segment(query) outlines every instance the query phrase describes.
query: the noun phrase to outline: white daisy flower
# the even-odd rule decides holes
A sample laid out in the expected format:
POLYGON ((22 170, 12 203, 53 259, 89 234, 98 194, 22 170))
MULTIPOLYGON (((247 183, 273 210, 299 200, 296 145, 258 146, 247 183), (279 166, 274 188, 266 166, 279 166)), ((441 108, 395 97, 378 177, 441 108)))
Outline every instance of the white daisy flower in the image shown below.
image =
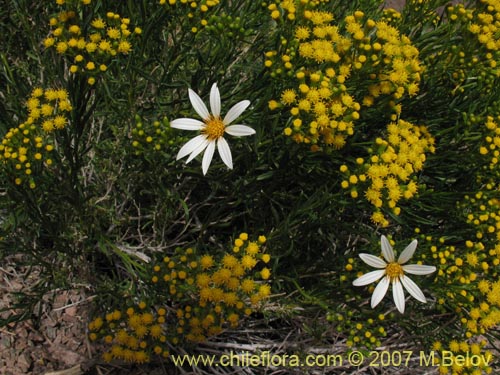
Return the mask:
POLYGON ((251 135, 255 134, 255 130, 245 125, 238 124, 229 125, 239 117, 250 104, 250 101, 246 100, 240 101, 231 108, 222 120, 220 115, 221 109, 221 104, 220 93, 216 83, 214 83, 211 89, 210 96, 210 102, 211 114, 200 97, 192 90, 188 88, 189 99, 194 109, 203 121, 190 118, 182 118, 176 119, 171 122, 171 127, 178 129, 200 131, 201 133, 186 143, 179 151, 177 155, 177 160, 189 155, 187 162, 188 163, 203 151, 205 151, 202 162, 202 170, 204 175, 208 171, 216 146, 222 160, 230 170, 233 168, 232 157, 229 146, 224 136, 225 133, 238 137, 251 135))
POLYGON ((405 305, 405 298, 403 290, 403 286, 414 298, 421 302, 425 303, 426 299, 422 291, 405 273, 416 275, 426 275, 436 271, 436 267, 416 264, 404 265, 413 255, 417 246, 417 240, 414 240, 403 250, 396 262, 395 257, 396 255, 386 236, 381 236, 381 244, 383 259, 370 254, 360 254, 360 258, 367 264, 378 269, 363 275, 355 280, 352 285, 359 286, 363 286, 381 279, 377 285, 372 295, 371 302, 371 307, 374 308, 384 297, 391 283, 392 287, 394 301, 397 308, 401 313, 404 313, 405 305))

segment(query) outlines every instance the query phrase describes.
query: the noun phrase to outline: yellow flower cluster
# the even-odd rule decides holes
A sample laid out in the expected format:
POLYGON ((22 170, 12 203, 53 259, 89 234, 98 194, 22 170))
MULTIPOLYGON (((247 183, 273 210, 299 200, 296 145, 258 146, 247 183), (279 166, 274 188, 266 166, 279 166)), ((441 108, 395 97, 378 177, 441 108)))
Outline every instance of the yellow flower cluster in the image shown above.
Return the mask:
POLYGON ((451 340, 446 346, 440 341, 435 341, 432 347, 433 352, 441 354, 444 350, 453 354, 444 358, 440 358, 436 355, 434 365, 439 367, 439 374, 468 374, 475 375, 488 374, 492 373, 493 368, 489 366, 493 361, 494 357, 492 352, 484 349, 488 342, 484 339, 474 342, 451 340))
MULTIPOLYGON (((204 27, 208 25, 208 21, 205 16, 209 10, 219 4, 220 0, 202 0, 198 1, 186 0, 159 0, 160 5, 167 5, 170 10, 177 9, 180 5, 189 10, 187 15, 189 19, 199 20, 200 26, 204 27)), ((193 26, 191 30, 194 33, 198 32, 198 27, 193 26)))
MULTIPOLYGON (((477 80, 482 94, 490 94, 491 90, 496 88, 496 80, 500 75, 500 70, 498 66, 498 52, 500 48, 500 0, 481 0, 474 3, 474 7, 465 7, 462 3, 447 7, 447 15, 451 25, 456 27, 453 33, 463 36, 464 40, 458 45, 453 45, 451 50, 446 55, 446 64, 447 74, 451 73, 456 86, 452 92, 457 93, 462 93, 470 79, 477 80)), ((430 64, 434 63, 431 58, 430 64)))
POLYGON ((135 155, 142 155, 151 152, 161 151, 166 146, 172 145, 175 141, 174 136, 171 132, 171 128, 168 124, 168 120, 164 117, 163 121, 144 122, 142 118, 137 115, 135 118, 135 126, 132 130, 132 145, 135 150, 135 155))
MULTIPOLYGON (((488 168, 493 171, 496 177, 499 177, 499 170, 498 166, 500 155, 500 127, 492 116, 487 116, 484 126, 485 126, 486 134, 484 138, 484 143, 479 149, 479 153, 482 155, 488 156, 489 160, 488 168)), ((500 116, 497 116, 497 120, 500 119, 500 116)))
POLYGON ((439 8, 434 4, 426 0, 413 0, 409 1, 405 1, 404 8, 405 17, 397 10, 393 8, 384 8, 382 19, 388 23, 398 28, 400 26, 407 26, 413 24, 417 20, 425 20, 426 24, 431 24, 437 28, 442 20, 442 14, 439 8))
POLYGON ((126 55, 132 51, 132 45, 130 40, 133 35, 140 35, 143 31, 137 26, 132 32, 130 28, 130 19, 124 18, 113 12, 107 12, 105 18, 95 17, 87 29, 79 25, 78 11, 63 11, 49 21, 52 28, 51 34, 42 42, 47 49, 54 49, 58 54, 66 56, 72 59, 72 64, 69 69, 71 73, 83 73, 89 76, 88 80, 89 84, 94 84, 98 74, 107 71, 109 60, 118 55, 126 55))
MULTIPOLYGON (((479 0, 477 8, 469 9, 465 8, 463 4, 458 4, 447 8, 449 17, 451 21, 456 21, 463 22, 468 25, 468 30, 476 37, 478 42, 490 51, 495 51, 500 50, 500 38, 499 34, 500 28, 500 21, 499 17, 500 13, 500 1, 496 0, 479 0)), ((490 58, 491 62, 496 60, 490 58)))
POLYGON ((147 304, 142 302, 123 311, 116 310, 106 315, 105 319, 98 317, 89 324, 90 338, 93 341, 100 339, 111 347, 103 356, 106 361, 117 359, 138 363, 147 362, 152 356, 161 355, 165 357, 169 356, 168 345, 174 344, 202 342, 208 337, 220 334, 226 325, 235 329, 242 318, 252 313, 259 304, 269 297, 271 290, 267 281, 272 274, 266 265, 271 257, 262 250, 267 238, 259 236, 257 241, 250 241, 247 233, 241 233, 234 242, 232 249, 219 258, 209 254, 198 255, 192 248, 182 249, 178 248, 173 255, 164 257, 161 262, 152 265, 151 285, 155 291, 151 296, 158 295, 158 299, 150 304, 156 308, 147 308, 147 304))
POLYGON ((364 196, 369 203, 375 207, 375 211, 372 216, 373 222, 386 227, 389 223, 380 209, 387 206, 397 216, 400 212, 400 208, 396 205, 401 198, 410 199, 417 193, 418 187, 417 183, 411 179, 412 175, 421 170, 426 159, 426 152, 434 152, 434 140, 424 126, 417 126, 403 120, 394 123, 390 123, 387 127, 387 134, 386 139, 380 138, 376 139, 369 159, 357 158, 355 170, 350 171, 347 165, 342 165, 339 170, 347 176, 341 183, 342 188, 349 189, 352 198, 358 198, 360 189, 364 190, 364 196))
MULTIPOLYGON (((395 9, 393 8, 385 8, 383 11, 383 20, 388 23, 390 24, 394 24, 395 23, 401 19, 401 13, 395 9)), ((414 5, 412 4, 416 3, 412 1, 413 2, 408 2, 410 3, 404 6, 411 6, 410 4, 414 5)))
POLYGON ((284 134, 293 138, 296 142, 311 144, 314 152, 323 146, 336 149, 342 148, 346 142, 346 138, 354 134, 354 124, 362 115, 361 110, 372 106, 377 99, 384 97, 394 100, 400 99, 405 95, 413 96, 418 92, 421 68, 418 58, 418 50, 411 43, 408 37, 399 34, 398 30, 384 22, 366 18, 361 10, 345 17, 343 25, 333 21, 334 16, 328 12, 310 9, 300 1, 283 1, 270 4, 271 17, 283 18, 283 22, 289 22, 294 31, 290 41, 283 37, 281 51, 270 51, 266 53, 265 66, 269 68, 271 77, 283 78, 287 81, 291 80, 296 81, 281 93, 280 101, 272 100, 269 104, 270 109, 284 107, 289 109, 291 117, 290 125, 284 129, 284 134))
MULTIPOLYGON (((381 338, 388 336, 383 324, 383 323, 386 318, 384 314, 380 314, 375 317, 370 317, 363 319, 357 319, 358 317, 351 311, 343 312, 332 313, 327 316, 327 320, 335 324, 335 327, 338 332, 347 333, 346 344, 349 348, 354 347, 358 348, 363 347, 370 349, 374 349, 381 346, 381 338)), ((345 305, 340 309, 345 311, 345 305)))
MULTIPOLYGON (((493 329, 500 324, 500 280, 491 283, 484 280, 478 285, 482 294, 487 302, 483 302, 480 306, 470 310, 470 319, 467 323, 470 328, 468 327, 473 333, 482 332, 493 329), (489 305, 487 310, 485 305, 489 305)), ((496 250, 500 252, 500 248, 496 250)))
MULTIPOLYGON (((233 250, 223 255, 217 262, 212 255, 206 254, 199 256, 191 249, 187 249, 183 254, 179 253, 172 257, 165 257, 162 262, 154 267, 153 283, 170 294, 174 300, 180 301, 187 297, 189 304, 185 307, 179 307, 177 314, 179 325, 177 329, 177 334, 189 341, 196 342, 204 341, 207 336, 219 334, 226 323, 235 328, 242 316, 249 315, 254 307, 270 295, 270 287, 267 283, 254 280, 255 268, 261 261, 264 265, 269 262, 270 256, 262 252, 261 246, 266 242, 265 236, 260 236, 258 241, 249 241, 247 233, 242 233, 234 242, 233 250)), ((264 266, 257 274, 262 281, 269 279, 271 270, 264 266)))
MULTIPOLYGON (((496 184, 487 184, 486 187, 487 190, 476 193, 474 197, 466 196, 462 207, 472 207, 476 209, 467 215, 467 223, 473 225, 476 229, 475 238, 480 241, 483 240, 497 244, 500 240, 500 186, 497 180, 496 184)), ((495 249, 488 249, 489 255, 493 257, 491 266, 498 266, 500 262, 499 244, 495 249)))
POLYGON ((168 315, 168 311, 164 308, 152 309, 147 307, 146 302, 141 302, 135 306, 127 308, 125 311, 115 310, 105 315, 105 318, 98 317, 89 323, 89 340, 94 341, 100 338, 107 345, 111 348, 103 354, 103 358, 107 363, 114 359, 121 360, 132 363, 142 363, 149 362, 152 355, 160 355, 166 358, 170 354, 166 348, 167 337, 165 331, 165 325, 168 315))
MULTIPOLYGON (((321 4, 326 4, 330 3, 330 0, 278 0, 273 3, 271 3, 268 7, 271 13, 271 17, 276 20, 281 19, 290 21, 294 21, 297 17, 297 13, 299 13, 299 18, 301 12, 305 10, 309 10, 313 9, 317 7, 321 4)), ((325 14, 327 18, 331 17, 325 12, 313 12, 316 20, 324 19, 325 14)))
POLYGON ((35 88, 32 92, 26 103, 28 111, 28 117, 26 121, 15 128, 10 129, 5 135, 0 145, 0 162, 3 168, 16 185, 27 184, 32 189, 36 187, 34 176, 44 168, 52 165, 53 161, 50 155, 54 148, 54 143, 50 135, 54 132, 65 128, 69 122, 67 115, 72 109, 66 90, 62 90, 35 88))
POLYGON ((28 110, 28 118, 25 124, 30 125, 38 123, 45 132, 49 133, 55 130, 61 130, 67 125, 68 121, 67 114, 73 109, 68 97, 68 91, 61 89, 50 89, 44 90, 41 88, 35 88, 26 103, 26 106, 28 110))
MULTIPOLYGON (((424 240, 420 248, 428 248, 428 253, 421 252, 421 261, 431 257, 438 268, 435 284, 443 287, 435 289, 438 306, 444 312, 452 312, 460 329, 464 333, 465 341, 451 341, 448 348, 457 356, 469 351, 477 355, 484 344, 477 346, 486 335, 497 328, 500 323, 500 282, 498 278, 498 271, 500 264, 500 190, 498 184, 486 184, 485 190, 465 197, 458 207, 463 209, 466 224, 474 231, 464 231, 465 240, 460 244, 446 244, 446 237, 442 237, 436 240, 429 236, 421 236, 424 240)), ((451 373, 472 374, 489 373, 493 370, 484 363, 475 366, 470 363, 459 365, 455 362, 454 366, 441 366, 441 374, 451 373)), ((436 345, 441 349, 442 343, 437 341, 436 345)), ((421 232, 417 227, 416 233, 421 232)))

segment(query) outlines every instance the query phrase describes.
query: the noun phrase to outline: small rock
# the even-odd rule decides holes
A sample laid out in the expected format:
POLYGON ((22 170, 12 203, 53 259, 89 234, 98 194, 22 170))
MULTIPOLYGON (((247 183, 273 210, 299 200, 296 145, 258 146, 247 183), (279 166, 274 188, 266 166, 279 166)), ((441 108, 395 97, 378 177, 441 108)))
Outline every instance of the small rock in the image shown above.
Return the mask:
POLYGON ((17 367, 21 374, 26 374, 29 369, 31 366, 31 360, 23 353, 18 357, 17 362, 17 367))
POLYGON ((67 365, 75 365, 75 363, 81 363, 86 359, 81 355, 65 348, 65 347, 57 345, 50 345, 49 351, 54 359, 67 365))

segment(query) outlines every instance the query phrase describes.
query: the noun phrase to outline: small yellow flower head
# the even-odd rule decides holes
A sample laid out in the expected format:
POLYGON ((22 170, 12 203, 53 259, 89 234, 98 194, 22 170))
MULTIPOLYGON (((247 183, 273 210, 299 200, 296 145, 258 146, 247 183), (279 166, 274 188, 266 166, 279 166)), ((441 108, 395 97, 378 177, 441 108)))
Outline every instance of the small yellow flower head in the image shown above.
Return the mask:
POLYGON ((460 345, 459 344, 456 340, 451 340, 449 344, 449 348, 452 352, 457 353, 458 353, 460 349, 460 345))
POLYGON ((62 115, 58 115, 54 118, 53 123, 55 128, 58 129, 62 129, 65 127, 67 119, 63 116, 62 115))
POLYGON ((42 115, 46 117, 53 115, 54 107, 49 104, 43 104, 40 109, 42 115))
POLYGON ((140 315, 138 315, 134 314, 130 316, 128 320, 128 324, 131 328, 135 329, 136 328, 140 325, 142 324, 140 315))
POLYGON ((96 43, 94 42, 90 42, 85 45, 85 48, 88 53, 92 53, 96 51, 98 47, 96 43))
POLYGON ((244 269, 251 269, 255 266, 257 262, 255 258, 249 255, 244 255, 241 261, 241 265, 242 265, 244 269))
POLYGON ((304 40, 310 37, 310 32, 309 28, 302 26, 301 26, 296 29, 295 34, 296 39, 300 40, 304 40))
POLYGON ((294 90, 288 89, 283 92, 281 98, 281 102, 286 105, 290 105, 294 103, 296 99, 296 94, 294 90))
POLYGON ((270 102, 269 100, 268 106, 270 110, 274 110, 278 108, 279 107, 279 103, 277 101, 273 100, 271 100, 270 102))
POLYGON ((241 288, 245 293, 250 294, 253 292, 256 286, 254 280, 247 278, 249 279, 244 279, 241 284, 241 288))
POLYGON ((134 353, 134 357, 133 358, 136 363, 141 364, 148 362, 149 362, 149 358, 148 354, 144 351, 138 351, 134 353))
POLYGON ((259 288, 258 293, 261 298, 264 298, 269 296, 271 292, 271 287, 267 284, 263 284, 259 286, 259 288))
POLYGON ((151 337, 155 338, 159 338, 162 335, 163 331, 162 326, 158 324, 154 324, 156 325, 151 326, 149 330, 150 332, 151 337))
POLYGON ((154 319, 154 317, 151 313, 147 312, 148 313, 143 313, 140 317, 142 323, 146 325, 149 325, 153 323, 154 319))
POLYGON ((234 255, 230 254, 225 254, 222 260, 222 263, 224 267, 230 268, 230 269, 235 267, 238 263, 238 261, 236 257, 234 255))
POLYGON ((66 42, 58 42, 56 46, 56 51, 60 54, 64 54, 68 48, 68 46, 66 42))
POLYGON ((107 29, 106 34, 110 39, 118 39, 121 37, 121 33, 119 29, 111 27, 107 29))
POLYGON ((249 242, 246 248, 246 253, 252 255, 256 255, 259 251, 259 247, 257 243, 253 242, 249 242))
POLYGON ((111 47, 111 43, 107 40, 102 40, 101 42, 100 40, 99 46, 98 44, 99 49, 105 52, 110 52, 110 54, 112 49, 111 47))
POLYGON ((80 34, 81 30, 79 26, 77 25, 71 25, 68 29, 69 32, 73 34, 77 34, 76 35, 80 34))
POLYGON ((118 52, 125 54, 128 54, 131 50, 132 46, 131 45, 128 41, 121 41, 118 46, 118 52))
POLYGON ((54 46, 55 42, 55 39, 51 37, 49 37, 45 39, 43 43, 46 48, 48 48, 54 46))
POLYGON ((38 98, 32 97, 30 98, 29 98, 26 104, 26 106, 30 112, 31 111, 38 109, 40 102, 38 98))
POLYGON ((208 255, 203 255, 200 260, 200 264, 203 270, 211 268, 214 264, 214 260, 212 256, 208 255))
POLYGON ((135 328, 134 332, 135 334, 138 338, 142 338, 148 333, 148 329, 147 327, 143 325, 139 325, 139 326, 135 328))
POLYGON ((46 132, 52 132, 54 129, 54 124, 52 120, 47 120, 42 123, 42 129, 46 132))
POLYGON ((262 279, 266 280, 269 279, 269 278, 271 274, 270 270, 266 267, 261 270, 261 275, 262 279))

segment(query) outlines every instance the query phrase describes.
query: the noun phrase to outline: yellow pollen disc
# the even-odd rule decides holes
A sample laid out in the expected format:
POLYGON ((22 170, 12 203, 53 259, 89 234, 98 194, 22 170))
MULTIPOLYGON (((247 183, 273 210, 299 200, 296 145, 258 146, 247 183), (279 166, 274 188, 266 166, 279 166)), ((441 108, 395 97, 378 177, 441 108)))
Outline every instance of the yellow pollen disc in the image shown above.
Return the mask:
POLYGON ((389 263, 386 268, 386 274, 392 279, 396 278, 403 275, 404 274, 402 266, 398 263, 396 262, 392 262, 394 263, 389 263))
POLYGON ((219 117, 215 118, 211 116, 205 123, 206 125, 202 132, 207 135, 207 137, 211 140, 217 139, 223 136, 225 130, 225 126, 223 122, 219 117))

